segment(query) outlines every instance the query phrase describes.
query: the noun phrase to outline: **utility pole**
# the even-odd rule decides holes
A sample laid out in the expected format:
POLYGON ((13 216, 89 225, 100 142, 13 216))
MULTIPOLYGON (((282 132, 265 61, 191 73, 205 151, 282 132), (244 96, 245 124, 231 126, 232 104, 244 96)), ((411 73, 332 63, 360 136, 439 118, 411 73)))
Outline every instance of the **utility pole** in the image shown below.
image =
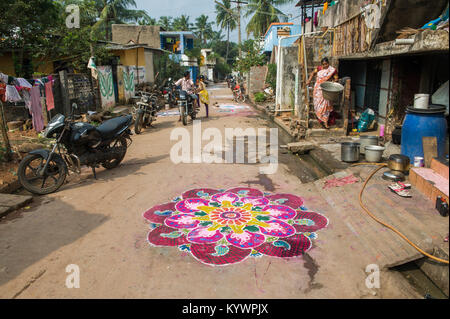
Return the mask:
POLYGON ((241 59, 242 55, 241 44, 242 44, 241 31, 241 4, 247 4, 249 3, 244 1, 238 0, 232 0, 229 2, 236 3, 237 5, 237 10, 238 14, 237 15, 238 33, 239 51, 239 56, 241 59))

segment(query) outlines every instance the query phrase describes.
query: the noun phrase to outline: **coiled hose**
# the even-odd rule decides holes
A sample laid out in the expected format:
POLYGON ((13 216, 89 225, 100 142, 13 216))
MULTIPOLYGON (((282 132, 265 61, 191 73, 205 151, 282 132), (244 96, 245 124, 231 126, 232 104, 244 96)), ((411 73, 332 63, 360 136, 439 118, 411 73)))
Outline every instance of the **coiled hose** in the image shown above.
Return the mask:
POLYGON ((398 235, 414 248, 422 254, 427 257, 440 263, 449 264, 449 261, 434 256, 429 254, 420 248, 412 242, 403 234, 398 230, 392 226, 380 220, 370 212, 368 208, 364 204, 362 198, 367 185, 374 175, 382 169, 388 166, 387 164, 377 163, 379 164, 369 163, 359 163, 351 166, 366 165, 375 165, 379 167, 371 173, 365 182, 360 192, 359 197, 359 201, 360 205, 365 212, 373 219, 382 225, 388 228, 394 232, 398 235))

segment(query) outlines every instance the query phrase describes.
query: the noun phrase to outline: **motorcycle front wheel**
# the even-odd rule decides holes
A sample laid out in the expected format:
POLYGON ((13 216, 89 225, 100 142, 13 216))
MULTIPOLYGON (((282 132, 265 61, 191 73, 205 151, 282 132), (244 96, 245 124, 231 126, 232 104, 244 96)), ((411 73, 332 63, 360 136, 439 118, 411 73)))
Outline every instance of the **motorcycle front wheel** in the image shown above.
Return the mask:
POLYGON ((139 135, 140 134, 142 129, 144 125, 143 123, 144 121, 144 114, 142 113, 138 113, 136 117, 135 124, 135 133, 139 135))
POLYGON ((41 195, 45 195, 50 194, 56 191, 64 184, 67 173, 67 169, 63 162, 51 160, 50 161, 46 171, 44 174, 39 174, 45 165, 46 160, 40 155, 34 155, 27 155, 21 162, 18 169, 18 179, 21 185, 28 191, 34 194, 41 195))
POLYGON ((187 115, 187 111, 184 106, 180 109, 182 120, 183 125, 186 126, 188 125, 187 115))

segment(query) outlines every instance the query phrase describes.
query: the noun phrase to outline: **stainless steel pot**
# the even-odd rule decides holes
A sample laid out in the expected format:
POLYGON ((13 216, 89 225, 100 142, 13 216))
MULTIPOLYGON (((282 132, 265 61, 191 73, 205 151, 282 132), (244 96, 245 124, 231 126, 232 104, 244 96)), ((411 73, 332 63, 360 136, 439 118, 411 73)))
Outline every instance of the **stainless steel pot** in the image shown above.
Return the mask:
POLYGON ((351 163, 359 161, 360 153, 360 143, 346 142, 341 144, 341 161, 351 163))
POLYGON ((398 171, 406 173, 409 171, 410 167, 410 158, 407 156, 398 154, 394 154, 389 157, 388 166, 391 170, 398 171))
POLYGON ((360 142, 360 150, 361 154, 365 154, 365 150, 366 146, 370 146, 372 145, 377 146, 379 142, 379 140, 378 136, 361 136, 360 139, 359 144, 360 142))

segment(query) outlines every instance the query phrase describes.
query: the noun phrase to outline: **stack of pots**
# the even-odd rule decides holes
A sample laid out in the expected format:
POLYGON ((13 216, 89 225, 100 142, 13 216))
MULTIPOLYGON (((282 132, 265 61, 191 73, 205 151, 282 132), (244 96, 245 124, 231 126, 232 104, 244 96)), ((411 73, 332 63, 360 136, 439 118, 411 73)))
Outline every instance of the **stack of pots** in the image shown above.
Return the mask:
POLYGON ((385 150, 385 148, 381 146, 378 146, 379 141, 379 137, 377 136, 361 136, 360 138, 361 150, 360 150, 362 155, 363 153, 367 162, 376 163, 381 162, 383 154, 385 150))

